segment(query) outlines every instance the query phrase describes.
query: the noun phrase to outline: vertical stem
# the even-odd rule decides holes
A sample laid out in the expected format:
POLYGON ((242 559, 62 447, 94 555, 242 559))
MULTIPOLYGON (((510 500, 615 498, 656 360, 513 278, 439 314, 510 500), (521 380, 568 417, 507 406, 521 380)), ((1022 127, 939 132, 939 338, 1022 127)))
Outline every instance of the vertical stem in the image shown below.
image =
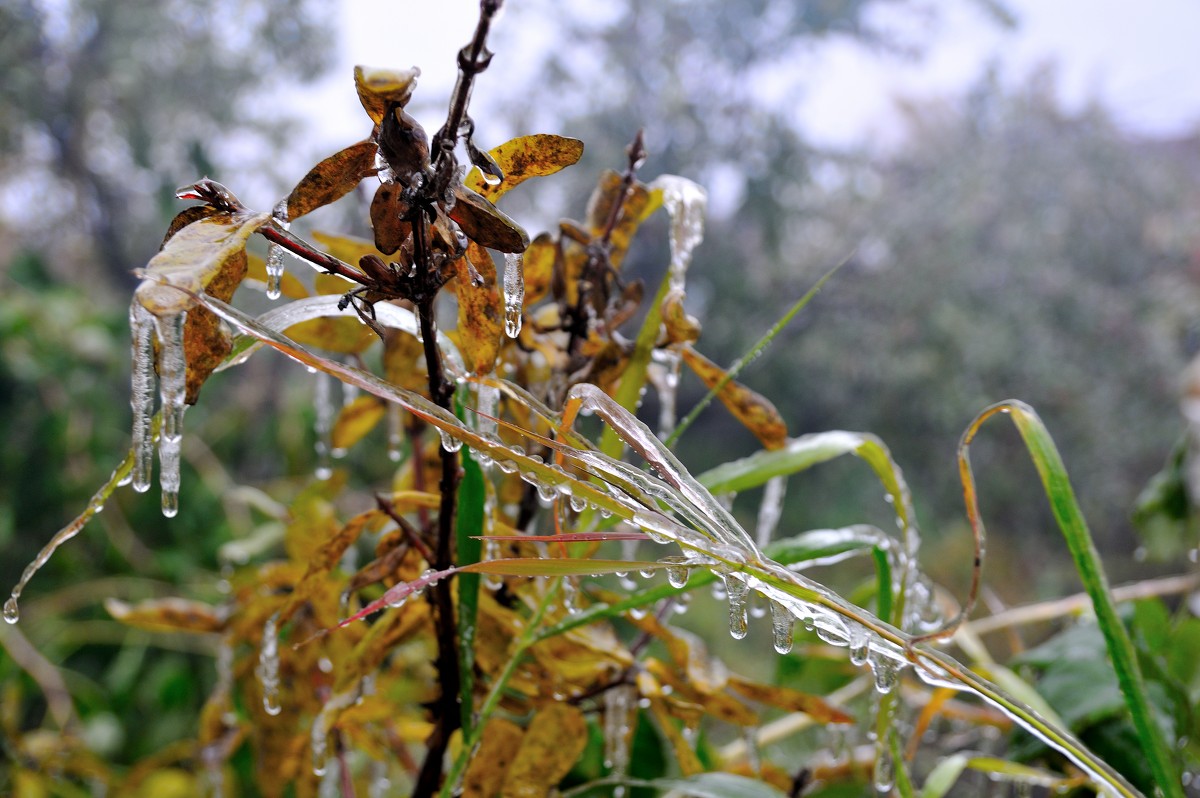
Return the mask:
MULTIPOLYGON (((444 756, 451 735, 461 725, 459 660, 457 647, 456 622, 449 580, 443 580, 430 588, 429 597, 434 610, 435 633, 438 649, 436 661, 440 690, 433 712, 435 726, 427 742, 427 750, 413 794, 418 798, 432 796, 440 786, 444 756)), ((455 388, 445 376, 438 349, 434 307, 439 285, 430 254, 426 213, 420 211, 414 220, 414 257, 419 272, 429 282, 429 289, 420 293, 417 303, 431 400, 448 411, 455 388)), ((459 476, 458 454, 441 448, 440 503, 432 568, 442 570, 451 567, 455 514, 459 476)))

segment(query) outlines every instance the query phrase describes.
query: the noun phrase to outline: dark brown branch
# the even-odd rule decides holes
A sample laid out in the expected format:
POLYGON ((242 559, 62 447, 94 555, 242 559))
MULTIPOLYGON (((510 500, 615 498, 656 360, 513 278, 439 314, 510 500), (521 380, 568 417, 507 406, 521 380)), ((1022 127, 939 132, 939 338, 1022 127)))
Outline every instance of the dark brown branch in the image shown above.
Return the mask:
POLYGON ((435 555, 418 531, 405 519, 397 513, 392 502, 381 495, 376 495, 377 507, 395 522, 406 540, 417 550, 430 566, 434 568, 435 555))
POLYGON ((458 52, 458 76, 451 100, 450 109, 446 124, 440 129, 434 139, 432 157, 437 169, 441 171, 453 156, 453 151, 459 136, 460 129, 465 119, 475 76, 487 69, 493 54, 486 48, 486 40, 493 20, 503 4, 503 0, 481 0, 479 20, 471 43, 458 52))

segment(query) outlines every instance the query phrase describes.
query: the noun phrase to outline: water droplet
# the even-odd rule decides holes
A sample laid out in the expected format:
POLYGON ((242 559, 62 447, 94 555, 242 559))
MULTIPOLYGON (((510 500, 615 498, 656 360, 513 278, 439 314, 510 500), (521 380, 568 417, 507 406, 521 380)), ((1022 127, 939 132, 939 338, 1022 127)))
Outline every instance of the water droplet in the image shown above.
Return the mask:
POLYGON ((20 613, 17 599, 11 596, 5 603, 3 609, 3 616, 5 621, 10 624, 14 624, 18 622, 20 613))
POLYGON ((686 586, 689 578, 689 568, 681 557, 663 557, 658 562, 670 563, 666 569, 667 578, 669 583, 675 588, 680 589, 686 586))
POLYGON ((877 692, 881 694, 889 694, 895 687, 898 680, 899 669, 896 661, 873 649, 867 659, 873 671, 874 677, 874 685, 877 692))
POLYGON ((862 627, 856 624, 850 629, 850 660, 853 665, 860 666, 866 664, 869 652, 869 647, 867 631, 862 627))
POLYGON ((442 447, 446 452, 453 453, 458 452, 462 446, 462 441, 452 436, 444 430, 438 429, 442 447))
POLYGON ((164 490, 161 494, 161 511, 164 517, 169 518, 173 518, 178 514, 179 506, 179 498, 177 492, 164 490))

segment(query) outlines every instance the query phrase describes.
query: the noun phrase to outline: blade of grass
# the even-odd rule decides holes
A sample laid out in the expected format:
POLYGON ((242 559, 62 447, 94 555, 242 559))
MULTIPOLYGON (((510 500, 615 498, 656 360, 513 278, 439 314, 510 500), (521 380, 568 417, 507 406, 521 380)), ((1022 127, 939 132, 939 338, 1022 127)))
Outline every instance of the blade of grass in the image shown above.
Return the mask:
MULTIPOLYGON (((456 546, 457 562, 461 567, 479 562, 482 555, 482 541, 480 537, 484 531, 485 485, 482 470, 466 450, 461 460, 463 475, 459 485, 456 531, 456 546)), ((463 734, 471 734, 473 719, 475 639, 481 577, 474 573, 463 573, 458 577, 457 590, 458 599, 457 618, 460 657, 462 726, 463 734)))
POLYGON ((1147 759, 1161 793, 1172 798, 1184 798, 1181 783, 1173 765, 1170 750, 1153 716, 1135 649, 1117 611, 1099 555, 1082 514, 1060 455, 1047 429, 1033 408, 1017 400, 1009 400, 989 407, 977 416, 964 434, 960 457, 965 494, 972 525, 982 530, 973 474, 966 451, 975 433, 986 420, 997 414, 1009 415, 1018 429, 1038 472, 1056 520, 1064 536, 1086 591, 1089 595, 1144 755, 1147 759))
MULTIPOLYGON (((672 446, 728 383, 735 379, 748 364, 758 357, 774 338, 811 300, 837 271, 848 262, 850 254, 827 272, 744 354, 734 362, 720 381, 712 387, 677 426, 664 442, 668 447, 672 446)), ((661 297, 657 297, 657 302, 661 302, 661 297)), ((639 333, 639 344, 642 337, 639 333)), ((657 326, 653 329, 657 334, 657 326)))

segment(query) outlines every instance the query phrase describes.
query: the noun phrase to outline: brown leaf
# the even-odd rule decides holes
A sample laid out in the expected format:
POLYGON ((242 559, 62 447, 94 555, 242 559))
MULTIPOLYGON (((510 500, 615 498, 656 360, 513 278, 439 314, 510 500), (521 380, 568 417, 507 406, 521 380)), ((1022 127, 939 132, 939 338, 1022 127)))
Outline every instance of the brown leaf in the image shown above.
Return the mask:
POLYGON ((380 399, 372 395, 360 395, 348 404, 342 407, 331 430, 331 445, 333 449, 346 450, 353 446, 374 428, 386 413, 386 404, 380 399))
POLYGON ((412 224, 401 218, 408 209, 401 199, 402 187, 396 183, 380 184, 374 195, 370 209, 370 217, 375 239, 375 248, 384 255, 391 255, 397 251, 412 231, 412 224))
POLYGON ((146 270, 153 277, 147 276, 136 290, 135 299, 154 315, 167 315, 190 309, 184 329, 184 349, 187 366, 185 402, 194 405, 203 382, 231 351, 231 340, 225 327, 207 309, 194 307, 190 297, 168 286, 175 285, 197 293, 204 292, 227 302, 245 276, 247 268, 246 242, 269 218, 268 214, 203 213, 194 209, 188 209, 177 216, 172 228, 194 216, 200 217, 182 227, 164 243, 163 247, 148 263, 146 270))
POLYGON ((520 226, 481 195, 464 186, 458 186, 454 188, 455 203, 448 214, 471 240, 485 247, 508 253, 522 253, 529 245, 528 235, 520 226))
MULTIPOLYGON (((784 446, 787 440, 787 427, 778 411, 768 399, 734 380, 728 380, 718 393, 718 397, 730 411, 762 444, 767 449, 778 449, 784 446)), ((725 378, 727 372, 689 346, 681 349, 684 361, 711 390, 725 378)))
POLYGON ((376 125, 381 123, 388 106, 393 103, 403 106, 409 101, 416 84, 416 79, 420 74, 420 69, 416 67, 406 70, 385 69, 356 66, 354 70, 355 85, 361 104, 376 125))
MULTIPOLYGON (((640 225, 661 205, 661 192, 653 191, 639 181, 634 181, 621 207, 620 214, 609 238, 609 262, 615 270, 620 268, 632 239, 640 225)), ((624 180, 623 176, 611 170, 605 170, 589 201, 587 216, 589 232, 593 240, 600 240, 607 229, 614 204, 621 200, 624 180)))
POLYGON ((287 197, 287 221, 292 221, 341 198, 354 189, 364 178, 376 173, 375 160, 377 146, 372 140, 364 140, 348 147, 326 158, 311 169, 287 197))
POLYGON ((787 711, 807 714, 818 723, 846 724, 854 722, 854 718, 845 712, 827 703, 820 697, 785 687, 764 685, 733 675, 729 679, 729 685, 740 694, 753 701, 766 704, 787 711))
POLYGON ((494 367, 504 336, 504 312, 502 299, 497 289, 496 267, 491 254, 478 243, 472 242, 469 246, 465 257, 456 261, 458 276, 458 321, 457 326, 458 344, 466 366, 474 374, 483 375, 491 372, 494 367), (482 285, 475 285, 471 279, 469 266, 483 279, 482 285))
POLYGON ((488 184, 479 170, 474 168, 467 176, 464 182, 471 189, 493 202, 513 188, 529 178, 550 175, 578 162, 583 153, 584 143, 578 139, 546 134, 538 134, 519 137, 491 149, 488 153, 504 173, 504 179, 495 185, 488 184))
POLYGON ((471 759, 463 779, 463 798, 492 798, 500 791, 509 767, 520 747, 525 731, 509 720, 499 717, 492 717, 483 728, 480 746, 471 759))
POLYGON ((143 601, 132 605, 114 598, 105 599, 105 608, 113 618, 129 626, 151 631, 166 632, 212 633, 222 631, 227 621, 214 606, 200 602, 171 597, 143 601))
POLYGON ((570 770, 586 746, 588 736, 586 722, 581 710, 569 704, 554 703, 540 710, 532 720, 505 779, 501 794, 502 798, 544 798, 570 770))

